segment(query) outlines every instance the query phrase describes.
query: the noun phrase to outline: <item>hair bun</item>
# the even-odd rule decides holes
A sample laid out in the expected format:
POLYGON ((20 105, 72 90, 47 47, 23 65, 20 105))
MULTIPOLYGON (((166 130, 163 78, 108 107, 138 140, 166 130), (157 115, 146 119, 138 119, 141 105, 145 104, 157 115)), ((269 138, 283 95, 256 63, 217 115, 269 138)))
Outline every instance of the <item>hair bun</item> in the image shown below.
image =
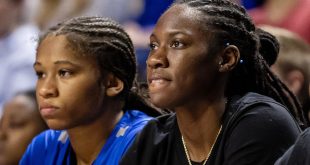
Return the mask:
POLYGON ((256 31, 255 31, 259 38, 260 44, 259 51, 260 53, 264 58, 268 64, 270 66, 274 64, 278 56, 279 50, 279 43, 277 39, 271 34, 261 29, 257 28, 256 31))

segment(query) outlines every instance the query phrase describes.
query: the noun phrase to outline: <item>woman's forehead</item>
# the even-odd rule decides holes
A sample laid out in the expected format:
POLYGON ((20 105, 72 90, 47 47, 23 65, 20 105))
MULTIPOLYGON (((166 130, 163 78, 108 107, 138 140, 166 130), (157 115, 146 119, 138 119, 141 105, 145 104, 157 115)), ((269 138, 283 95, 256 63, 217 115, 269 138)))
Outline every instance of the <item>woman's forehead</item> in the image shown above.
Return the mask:
POLYGON ((184 27, 197 28, 199 25, 201 14, 200 12, 192 8, 185 5, 183 5, 177 4, 179 5, 175 5, 170 8, 161 16, 156 25, 157 27, 160 26, 180 27, 184 27))
POLYGON ((203 22, 203 16, 201 12, 193 8, 186 5, 181 4, 177 4, 168 9, 161 17, 157 23, 155 27, 152 35, 158 36, 159 35, 163 35, 166 33, 170 34, 175 33, 182 33, 192 35, 194 36, 199 35, 200 37, 197 37, 201 39, 207 39, 204 37, 205 38, 201 38, 202 35, 207 37, 209 35, 208 31, 208 27, 207 27, 205 22, 203 22))
POLYGON ((193 21, 197 21, 201 18, 201 14, 203 14, 198 10, 187 5, 183 4, 176 4, 169 8, 164 14, 164 15, 168 15, 170 17, 174 18, 178 17, 185 18, 191 18, 189 19, 193 21))

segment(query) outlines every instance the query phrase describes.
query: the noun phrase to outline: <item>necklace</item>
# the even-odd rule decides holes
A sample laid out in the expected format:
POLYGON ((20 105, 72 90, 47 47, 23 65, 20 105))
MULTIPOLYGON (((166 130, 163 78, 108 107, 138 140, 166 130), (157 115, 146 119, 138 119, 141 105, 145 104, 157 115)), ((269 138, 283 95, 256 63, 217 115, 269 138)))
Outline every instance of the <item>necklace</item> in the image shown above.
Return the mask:
MULTIPOLYGON (((209 158, 209 156, 210 156, 214 146, 218 138, 219 134, 220 134, 222 129, 222 125, 221 125, 219 130, 216 136, 215 141, 214 141, 208 154, 202 165, 205 165, 209 158)), ((191 165, 192 165, 188 151, 186 145, 183 135, 181 135, 182 143, 185 151, 186 157, 188 161, 188 164, 191 165)))

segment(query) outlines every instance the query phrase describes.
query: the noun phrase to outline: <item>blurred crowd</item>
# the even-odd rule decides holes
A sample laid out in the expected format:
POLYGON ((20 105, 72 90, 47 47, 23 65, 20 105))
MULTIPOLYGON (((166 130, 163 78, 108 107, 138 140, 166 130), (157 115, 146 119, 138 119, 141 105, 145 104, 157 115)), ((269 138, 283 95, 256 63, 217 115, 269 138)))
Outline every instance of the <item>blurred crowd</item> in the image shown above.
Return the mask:
MULTIPOLYGON (((34 103, 25 103, 30 98, 20 98, 20 92, 30 90, 34 90, 37 78, 33 69, 37 43, 39 35, 57 22, 77 16, 100 16, 109 17, 121 23, 130 36, 134 44, 136 53, 138 69, 137 79, 141 82, 146 82, 145 71, 146 66, 145 62, 149 51, 149 37, 157 20, 160 16, 173 2, 173 0, 0 0, 0 101, 0 116, 2 116, 0 126, 0 164, 5 154, 4 143, 13 143, 8 141, 10 128, 9 119, 6 119, 9 113, 16 115, 27 116, 22 111, 31 114, 34 108, 37 112, 34 103), (19 106, 16 104, 23 104, 19 106)), ((310 117, 310 45, 310 20, 310 0, 231 0, 245 7, 256 24, 277 37, 280 43, 280 51, 277 61, 271 68, 277 75, 290 89, 298 98, 303 108, 304 112, 310 117)), ((45 129, 47 126, 42 124, 40 119, 31 121, 40 123, 39 128, 32 129, 31 134, 27 135, 26 143, 30 142, 31 137, 45 129)), ((20 124, 27 123, 25 118, 25 122, 20 122, 16 121, 16 128, 20 124)), ((25 150, 26 144, 23 145, 25 150)))
POLYGON ((0 0, 0 65, 2 68, 0 71, 0 114, 4 103, 18 91, 30 89, 34 88, 36 79, 33 69, 33 65, 35 57, 37 39, 39 34, 44 31, 50 26, 60 21, 68 19, 77 16, 103 16, 111 18, 123 24, 123 25, 130 35, 136 47, 137 57, 139 64, 139 70, 141 73, 138 79, 145 80, 143 74, 144 74, 145 60, 148 50, 148 38, 153 26, 160 15, 172 2, 172 0, 165 0, 162 2, 154 0, 66 0, 0 0))

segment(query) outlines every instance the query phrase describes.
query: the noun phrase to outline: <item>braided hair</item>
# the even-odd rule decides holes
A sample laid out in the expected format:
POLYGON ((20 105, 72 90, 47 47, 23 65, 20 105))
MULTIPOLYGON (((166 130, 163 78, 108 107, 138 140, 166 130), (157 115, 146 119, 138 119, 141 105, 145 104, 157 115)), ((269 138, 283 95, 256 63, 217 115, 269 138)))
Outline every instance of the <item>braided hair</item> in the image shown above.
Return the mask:
POLYGON ((125 105, 124 109, 138 109, 143 111, 152 116, 156 116, 160 114, 147 100, 143 98, 138 89, 139 89, 136 79, 136 61, 133 43, 128 35, 121 26, 120 24, 108 18, 98 17, 92 16, 94 17, 78 17, 67 20, 52 27, 43 35, 39 38, 39 44, 49 35, 65 35, 70 45, 77 54, 84 56, 91 56, 95 58, 100 69, 101 75, 102 76, 107 72, 111 72, 114 74, 124 82, 124 90, 119 95, 120 98, 125 98, 125 105))
POLYGON ((306 121, 299 102, 292 92, 273 74, 269 68, 269 66, 275 62, 279 49, 279 45, 276 39, 270 34, 262 30, 256 28, 251 19, 244 8, 228 0, 181 0, 176 2, 172 5, 185 5, 198 11, 202 14, 198 17, 209 34, 213 44, 209 46, 209 55, 216 55, 219 51, 223 49, 228 45, 233 45, 237 46, 240 52, 240 60, 237 66, 231 72, 225 91, 225 97, 230 98, 234 95, 242 95, 248 92, 256 92, 273 98, 287 107, 289 111, 297 120, 301 126, 307 125, 306 121))

